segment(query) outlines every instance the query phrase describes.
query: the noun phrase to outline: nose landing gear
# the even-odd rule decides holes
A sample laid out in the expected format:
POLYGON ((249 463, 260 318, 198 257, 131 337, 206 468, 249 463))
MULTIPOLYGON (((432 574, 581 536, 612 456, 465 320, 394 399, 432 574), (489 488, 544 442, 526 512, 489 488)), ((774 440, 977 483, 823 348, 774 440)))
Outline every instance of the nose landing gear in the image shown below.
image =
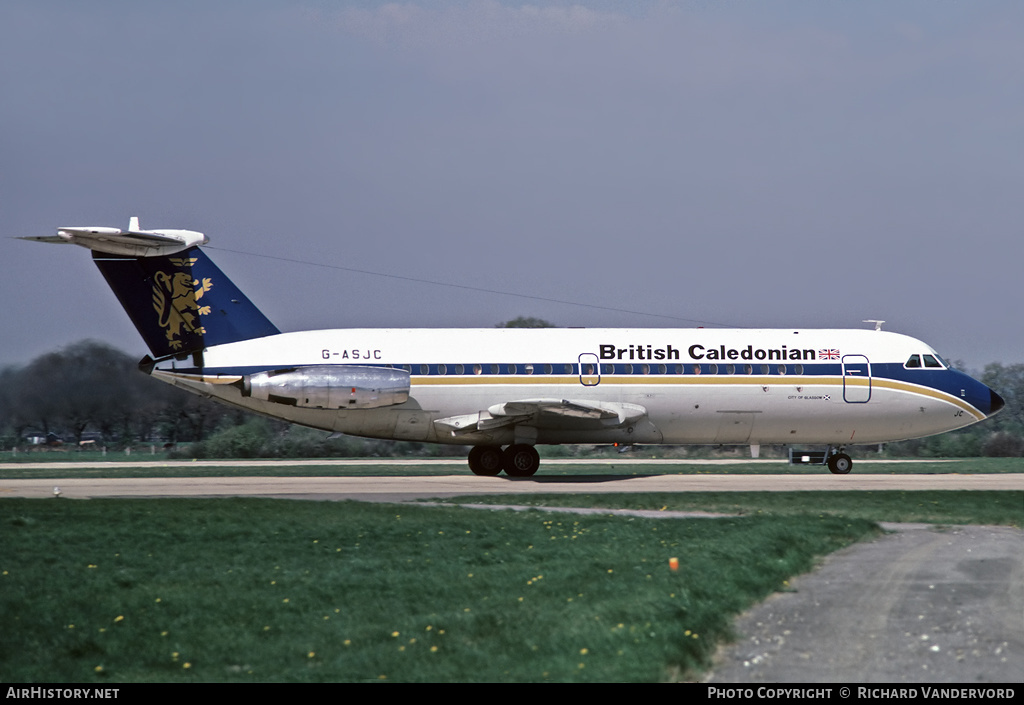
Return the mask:
POLYGON ((799 450, 791 447, 789 451, 789 464, 810 465, 826 465, 833 474, 845 475, 851 472, 853 464, 851 457, 845 453, 843 446, 834 447, 830 446, 824 451, 799 450))
POLYGON ((829 453, 827 460, 827 465, 831 473, 836 474, 849 474, 852 469, 853 462, 850 456, 842 452, 842 447, 838 452, 834 451, 829 453))

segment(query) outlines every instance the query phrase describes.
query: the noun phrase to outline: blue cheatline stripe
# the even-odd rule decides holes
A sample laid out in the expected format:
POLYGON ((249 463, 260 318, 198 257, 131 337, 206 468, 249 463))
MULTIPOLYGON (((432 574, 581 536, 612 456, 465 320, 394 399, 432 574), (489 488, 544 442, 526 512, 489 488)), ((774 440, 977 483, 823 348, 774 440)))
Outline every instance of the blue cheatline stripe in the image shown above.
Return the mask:
MULTIPOLYGON (((263 366, 178 367, 173 371, 186 374, 227 375, 243 375, 274 369, 320 366, 351 366, 404 369, 414 376, 470 377, 479 376, 549 376, 580 375, 579 363, 454 363, 390 364, 353 362, 340 364, 334 363, 295 365, 263 366)), ((782 378, 791 377, 842 376, 842 366, 838 364, 784 364, 780 363, 734 364, 692 363, 681 364, 631 363, 601 363, 600 375, 647 377, 710 376, 727 377, 770 376, 782 378)), ((949 378, 948 370, 905 369, 902 364, 872 363, 872 378, 899 381, 942 389, 941 382, 949 378)))
MULTIPOLYGON (((414 376, 469 377, 484 376, 579 376, 580 369, 579 363, 455 363, 385 364, 356 361, 342 364, 334 363, 296 365, 264 366, 177 367, 172 371, 185 374, 228 375, 243 375, 274 369, 320 366, 351 366, 404 369, 414 376)), ((798 365, 775 363, 771 364, 733 365, 705 363, 670 364, 644 363, 601 363, 600 374, 607 375, 644 377, 713 376, 809 376, 830 376, 841 375, 841 364, 798 365)))

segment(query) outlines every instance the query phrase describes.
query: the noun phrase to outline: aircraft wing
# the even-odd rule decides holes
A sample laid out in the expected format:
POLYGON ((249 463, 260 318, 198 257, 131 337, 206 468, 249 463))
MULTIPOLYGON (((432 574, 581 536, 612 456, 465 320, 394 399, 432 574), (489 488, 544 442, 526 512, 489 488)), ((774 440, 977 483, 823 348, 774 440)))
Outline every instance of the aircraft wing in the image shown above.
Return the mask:
POLYGON ((441 430, 456 436, 521 424, 544 429, 568 429, 579 430, 611 428, 633 423, 647 414, 646 409, 640 405, 616 402, 601 402, 560 399, 533 399, 512 401, 497 404, 479 412, 435 420, 434 424, 441 430))

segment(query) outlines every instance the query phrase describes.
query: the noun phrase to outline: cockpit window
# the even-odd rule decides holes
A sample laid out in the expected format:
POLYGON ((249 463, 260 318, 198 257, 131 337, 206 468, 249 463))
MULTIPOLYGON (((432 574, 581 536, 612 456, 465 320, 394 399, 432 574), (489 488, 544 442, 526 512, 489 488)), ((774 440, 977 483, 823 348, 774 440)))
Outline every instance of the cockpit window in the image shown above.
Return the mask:
POLYGON ((923 367, 931 369, 943 369, 949 366, 937 355, 931 354, 913 354, 905 363, 904 367, 910 369, 919 369, 923 367))

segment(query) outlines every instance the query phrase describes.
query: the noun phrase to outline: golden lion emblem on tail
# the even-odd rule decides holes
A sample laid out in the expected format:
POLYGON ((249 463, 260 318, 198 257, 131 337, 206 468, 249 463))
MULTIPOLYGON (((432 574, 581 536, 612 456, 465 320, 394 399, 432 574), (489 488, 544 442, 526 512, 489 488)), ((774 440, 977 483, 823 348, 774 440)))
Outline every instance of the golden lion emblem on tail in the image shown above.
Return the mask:
MULTIPOLYGON (((199 316, 209 314, 211 310, 209 306, 200 306, 198 300, 213 287, 210 278, 205 278, 201 281, 193 279, 190 272, 182 271, 174 273, 158 272, 154 275, 153 297, 153 305, 158 317, 158 323, 165 331, 169 346, 176 349, 182 347, 181 332, 203 335, 206 331, 199 322, 199 316)), ((182 264, 191 264, 186 259, 182 264)))

